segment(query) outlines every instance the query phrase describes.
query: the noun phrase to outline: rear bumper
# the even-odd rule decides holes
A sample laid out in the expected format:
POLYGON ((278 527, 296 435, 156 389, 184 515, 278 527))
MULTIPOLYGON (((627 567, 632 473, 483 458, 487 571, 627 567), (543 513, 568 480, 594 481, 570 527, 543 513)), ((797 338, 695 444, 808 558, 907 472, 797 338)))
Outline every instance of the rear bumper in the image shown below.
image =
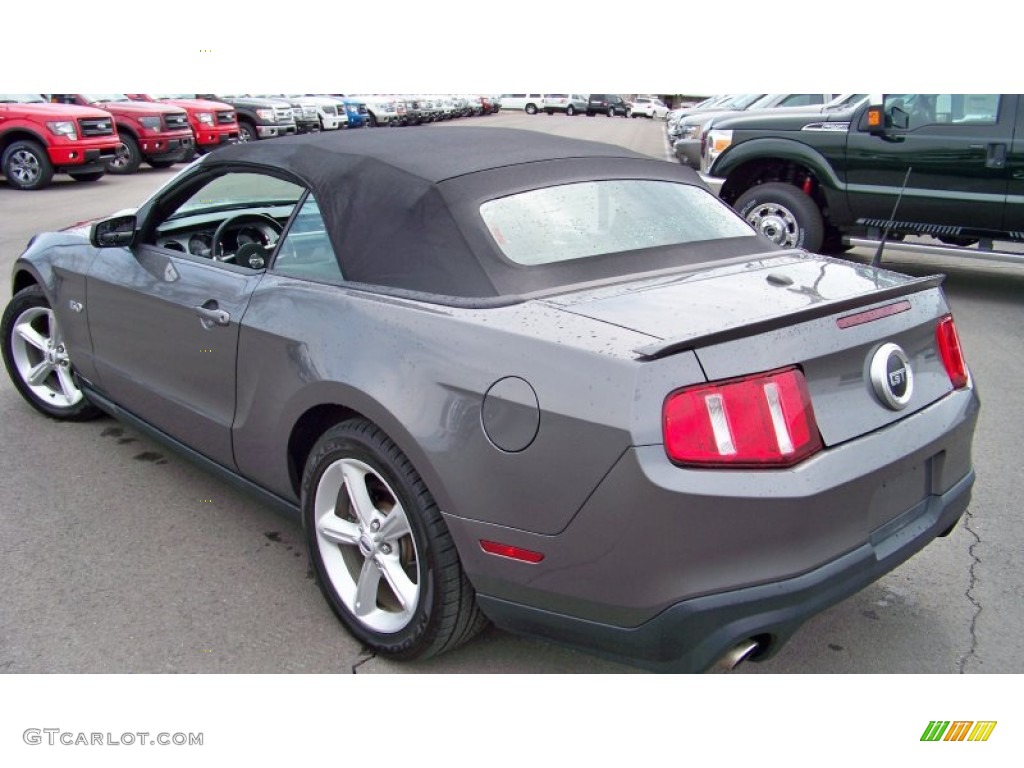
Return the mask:
POLYGON ((670 671, 700 671, 738 642, 757 635, 767 644, 761 658, 775 652, 805 619, 881 577, 953 526, 967 508, 974 479, 970 448, 981 403, 972 388, 954 392, 900 421, 898 429, 881 429, 832 447, 791 469, 763 472, 692 470, 672 466, 660 444, 627 449, 562 532, 547 535, 445 515, 484 612, 502 628, 537 634, 652 668, 670 671), (479 541, 496 541, 544 554, 543 561, 533 565, 485 554, 479 541))
POLYGON ((807 619, 848 597, 897 567, 935 538, 949 532, 967 509, 974 480, 973 470, 942 495, 930 497, 874 533, 869 542, 809 572, 796 577, 679 602, 637 627, 623 627, 595 622, 481 595, 477 596, 483 612, 499 627, 584 647, 606 656, 658 671, 667 672, 699 672, 708 668, 739 642, 754 637, 764 644, 752 661, 772 656, 807 619))

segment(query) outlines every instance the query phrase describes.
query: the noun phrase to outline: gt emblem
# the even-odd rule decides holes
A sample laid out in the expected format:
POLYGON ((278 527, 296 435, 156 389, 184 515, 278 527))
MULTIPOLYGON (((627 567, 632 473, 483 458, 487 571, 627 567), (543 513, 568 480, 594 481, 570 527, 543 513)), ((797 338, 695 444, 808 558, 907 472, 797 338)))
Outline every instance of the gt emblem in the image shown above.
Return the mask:
POLYGON ((874 392, 883 405, 893 410, 901 410, 909 404, 913 390, 913 373, 907 356, 897 344, 887 343, 878 349, 871 358, 869 374, 874 392))

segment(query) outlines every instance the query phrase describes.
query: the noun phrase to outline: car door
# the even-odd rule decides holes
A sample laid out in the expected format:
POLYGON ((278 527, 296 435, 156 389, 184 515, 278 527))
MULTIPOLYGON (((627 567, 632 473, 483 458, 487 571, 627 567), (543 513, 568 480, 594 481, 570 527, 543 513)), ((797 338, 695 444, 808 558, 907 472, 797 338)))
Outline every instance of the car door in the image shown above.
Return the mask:
POLYGON ((167 192, 150 210, 170 210, 169 216, 154 215, 141 223, 134 247, 104 249, 94 261, 87 278, 90 329, 100 385, 106 395, 129 412, 223 466, 234 468, 231 434, 236 402, 236 359, 240 323, 254 289, 263 277, 262 263, 303 189, 296 185, 248 172, 226 172, 211 180, 191 179, 167 192), (265 215, 279 221, 276 227, 262 221, 265 215), (245 263, 234 264, 231 259, 244 256, 245 263))
POLYGON ((988 94, 898 94, 886 96, 886 110, 896 105, 910 117, 907 129, 879 136, 859 130, 855 119, 848 135, 846 162, 849 202, 855 219, 881 223, 889 219, 905 181, 907 185, 895 217, 897 221, 936 227, 947 225, 998 230, 1002 225, 1008 183, 1007 154, 1016 118, 1015 97, 988 94))

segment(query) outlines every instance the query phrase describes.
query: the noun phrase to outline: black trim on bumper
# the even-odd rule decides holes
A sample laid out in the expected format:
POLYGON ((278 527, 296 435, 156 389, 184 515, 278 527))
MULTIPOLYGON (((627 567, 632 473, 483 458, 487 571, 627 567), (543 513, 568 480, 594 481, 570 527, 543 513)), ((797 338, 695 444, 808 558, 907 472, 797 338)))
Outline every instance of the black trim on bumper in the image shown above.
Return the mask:
POLYGON ((975 476, 973 470, 942 495, 930 497, 876 531, 869 542, 801 576, 752 587, 695 598, 676 604, 638 627, 621 627, 589 621, 477 594, 480 608, 497 626, 510 631, 534 635, 586 649, 615 660, 662 672, 701 672, 713 665, 735 644, 752 637, 765 643, 751 660, 762 660, 774 655, 806 620, 857 592, 909 559, 935 538, 947 534, 968 508, 975 476))

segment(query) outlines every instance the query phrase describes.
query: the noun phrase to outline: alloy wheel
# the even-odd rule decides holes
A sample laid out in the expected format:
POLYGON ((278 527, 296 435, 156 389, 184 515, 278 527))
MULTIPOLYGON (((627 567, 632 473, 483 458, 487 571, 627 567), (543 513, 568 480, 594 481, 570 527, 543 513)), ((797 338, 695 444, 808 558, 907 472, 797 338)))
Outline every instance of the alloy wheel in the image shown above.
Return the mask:
POLYGON ((83 395, 73 378, 71 364, 52 310, 45 307, 33 307, 26 310, 16 319, 12 329, 11 342, 11 353, 18 375, 35 396, 43 402, 59 408, 72 407, 83 399, 83 395))
POLYGON ((362 461, 345 457, 334 462, 324 471, 317 485, 314 500, 314 511, 316 542, 327 575, 339 598, 355 619, 372 631, 385 633, 399 632, 410 623, 420 600, 419 556, 408 518, 397 495, 379 473, 362 461))

